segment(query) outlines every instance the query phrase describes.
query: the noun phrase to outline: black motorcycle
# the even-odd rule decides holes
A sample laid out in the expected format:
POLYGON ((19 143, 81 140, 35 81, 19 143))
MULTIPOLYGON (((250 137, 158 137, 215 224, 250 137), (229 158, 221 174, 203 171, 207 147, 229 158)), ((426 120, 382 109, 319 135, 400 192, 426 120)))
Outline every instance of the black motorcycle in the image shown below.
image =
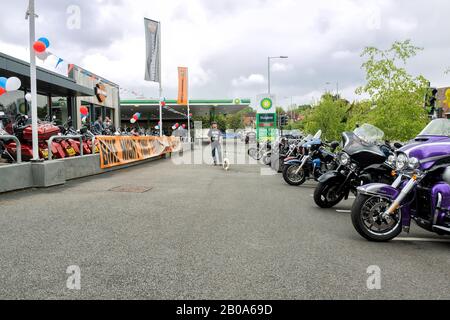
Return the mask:
POLYGON ((395 178, 393 174, 394 166, 388 161, 393 152, 393 148, 386 142, 381 144, 376 142, 381 140, 385 134, 381 130, 371 125, 366 124, 356 129, 354 132, 347 132, 343 133, 343 151, 339 154, 338 159, 340 164, 337 170, 329 172, 319 178, 319 183, 314 192, 314 200, 317 205, 322 208, 332 208, 344 199, 348 199, 351 192, 356 195, 358 187, 375 182, 391 184, 395 178))
POLYGON ((317 180, 326 172, 336 169, 337 165, 336 156, 334 153, 339 144, 338 142, 333 142, 330 144, 325 143, 320 139, 321 135, 321 130, 313 137, 309 136, 304 139, 308 142, 302 144, 298 157, 294 158, 286 158, 283 167, 283 178, 288 185, 299 186, 312 179, 317 180))

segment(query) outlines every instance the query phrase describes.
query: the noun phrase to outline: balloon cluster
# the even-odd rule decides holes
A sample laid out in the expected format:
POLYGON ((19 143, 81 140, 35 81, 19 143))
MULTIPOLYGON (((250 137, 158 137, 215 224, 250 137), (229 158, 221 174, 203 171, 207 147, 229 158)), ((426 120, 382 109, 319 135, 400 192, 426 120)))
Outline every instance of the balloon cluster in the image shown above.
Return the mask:
POLYGON ((140 119, 141 115, 138 111, 137 113, 134 114, 130 120, 130 123, 133 124, 135 123, 140 119))
POLYGON ((0 77, 0 96, 8 92, 19 90, 21 86, 21 81, 19 78, 15 77, 6 78, 4 77, 0 77))
POLYGON ((180 126, 179 122, 178 124, 177 122, 173 127, 172 125, 172 130, 175 130, 179 128, 180 126))
POLYGON ((50 43, 48 39, 44 37, 40 37, 33 45, 33 49, 34 49, 36 53, 44 53, 46 50, 50 45, 50 43))

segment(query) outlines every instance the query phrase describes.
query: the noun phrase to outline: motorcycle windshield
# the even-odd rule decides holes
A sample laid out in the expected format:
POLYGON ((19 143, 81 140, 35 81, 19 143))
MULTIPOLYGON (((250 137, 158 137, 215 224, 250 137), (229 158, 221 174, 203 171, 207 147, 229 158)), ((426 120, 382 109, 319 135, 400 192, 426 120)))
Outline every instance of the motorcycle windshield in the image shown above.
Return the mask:
POLYGON ((450 137, 450 119, 437 119, 432 121, 431 121, 419 135, 420 136, 443 136, 450 137))
POLYGON ((318 140, 320 139, 322 134, 322 130, 319 130, 314 136, 312 139, 314 140, 318 140))
POLYGON ((344 147, 344 151, 351 156, 354 156, 360 154, 371 154, 379 156, 385 156, 378 145, 373 143, 369 143, 364 140, 360 138, 353 132, 347 132, 343 134, 344 143, 345 143, 344 147))
POLYGON ((363 124, 363 125, 359 127, 354 130, 354 134, 363 141, 369 143, 374 143, 382 141, 382 140, 384 136, 384 132, 380 129, 372 125, 368 124, 363 124))

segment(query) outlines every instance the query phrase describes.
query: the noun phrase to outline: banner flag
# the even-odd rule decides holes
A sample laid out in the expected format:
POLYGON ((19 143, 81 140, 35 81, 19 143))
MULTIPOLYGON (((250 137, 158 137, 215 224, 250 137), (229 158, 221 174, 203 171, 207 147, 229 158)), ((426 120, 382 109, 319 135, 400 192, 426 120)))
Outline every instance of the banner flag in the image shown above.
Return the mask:
POLYGON ((146 18, 144 18, 145 27, 146 45, 146 57, 145 80, 147 81, 160 82, 161 78, 160 53, 161 48, 160 43, 160 23, 146 18))
POLYGON ((180 105, 187 105, 188 103, 188 68, 182 67, 178 67, 178 98, 177 103, 180 105))

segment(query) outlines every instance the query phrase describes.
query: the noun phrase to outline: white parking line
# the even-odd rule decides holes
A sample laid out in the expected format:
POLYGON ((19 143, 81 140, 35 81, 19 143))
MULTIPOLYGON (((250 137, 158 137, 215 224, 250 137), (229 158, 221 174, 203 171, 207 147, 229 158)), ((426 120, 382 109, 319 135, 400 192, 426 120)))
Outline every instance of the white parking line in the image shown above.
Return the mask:
POLYGON ((450 239, 442 239, 424 238, 396 238, 392 240, 395 241, 402 241, 419 242, 433 242, 446 243, 450 243, 450 239))
POLYGON ((351 213, 351 210, 336 210, 336 212, 341 213, 351 213))

